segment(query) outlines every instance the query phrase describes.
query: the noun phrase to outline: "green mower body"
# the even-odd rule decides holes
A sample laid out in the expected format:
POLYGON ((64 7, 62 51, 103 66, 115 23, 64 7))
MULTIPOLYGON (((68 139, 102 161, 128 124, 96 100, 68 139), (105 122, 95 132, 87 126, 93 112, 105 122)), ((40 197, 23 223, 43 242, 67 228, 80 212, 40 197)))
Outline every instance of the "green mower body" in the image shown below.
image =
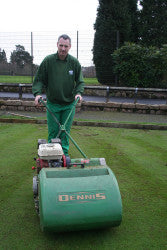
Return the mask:
MULTIPOLYGON (((116 179, 110 168, 106 166, 99 165, 97 166, 90 166, 82 168, 77 166, 76 167, 66 168, 44 168, 40 171, 39 176, 38 189, 39 187, 39 207, 40 223, 42 231, 54 231, 58 232, 65 231, 83 230, 97 228, 101 228, 120 225, 122 218, 122 206, 121 197, 116 179)), ((98 159, 92 161, 93 163, 98 162, 98 159)), ((73 162, 78 162, 74 158, 73 162)))

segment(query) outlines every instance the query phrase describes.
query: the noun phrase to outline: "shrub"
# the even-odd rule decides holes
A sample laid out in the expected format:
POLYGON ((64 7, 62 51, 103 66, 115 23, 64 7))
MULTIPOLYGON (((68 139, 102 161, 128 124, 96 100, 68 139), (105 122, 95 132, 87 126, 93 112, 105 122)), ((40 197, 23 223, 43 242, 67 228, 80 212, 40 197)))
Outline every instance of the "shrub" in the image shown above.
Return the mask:
POLYGON ((111 56, 114 63, 114 71, 118 76, 120 85, 131 87, 155 88, 167 88, 167 72, 166 68, 167 58, 167 45, 164 45, 160 50, 155 47, 144 47, 140 45, 134 44, 126 43, 121 48, 115 51, 111 56))

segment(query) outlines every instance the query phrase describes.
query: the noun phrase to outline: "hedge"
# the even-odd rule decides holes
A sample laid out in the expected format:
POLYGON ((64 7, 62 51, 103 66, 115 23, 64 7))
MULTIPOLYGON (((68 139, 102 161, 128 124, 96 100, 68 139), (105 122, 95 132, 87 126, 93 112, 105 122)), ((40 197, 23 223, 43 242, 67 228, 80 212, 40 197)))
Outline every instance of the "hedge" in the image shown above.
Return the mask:
POLYGON ((117 75, 119 79, 119 85, 124 86, 132 87, 155 88, 167 88, 167 45, 165 45, 159 49, 155 47, 144 47, 140 45, 135 44, 125 43, 126 44, 114 52, 111 56, 114 63, 114 71, 117 75))

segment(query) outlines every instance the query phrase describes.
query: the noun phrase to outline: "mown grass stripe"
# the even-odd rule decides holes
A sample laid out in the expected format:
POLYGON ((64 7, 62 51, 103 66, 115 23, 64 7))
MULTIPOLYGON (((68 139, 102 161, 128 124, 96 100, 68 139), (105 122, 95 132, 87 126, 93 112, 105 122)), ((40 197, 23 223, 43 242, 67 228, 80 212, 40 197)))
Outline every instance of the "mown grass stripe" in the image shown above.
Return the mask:
MULTIPOLYGON (((0 124, 0 177, 0 193, 0 249, 62 249, 66 250, 71 249, 124 249, 166 249, 167 216, 166 211, 167 199, 166 195, 167 185, 165 178, 167 168, 162 164, 166 161, 167 135, 167 131, 151 131, 118 129, 91 127, 73 127, 71 133, 72 136, 86 154, 90 157, 105 157, 107 164, 111 167, 117 178, 122 196, 123 206, 123 220, 120 227, 103 230, 88 231, 82 232, 73 232, 57 234, 53 233, 41 233, 39 225, 39 220, 34 208, 32 190, 32 179, 33 175, 31 167, 34 162, 33 158, 37 153, 37 138, 47 138, 47 125, 13 124, 0 124), (149 160, 150 166, 147 165, 149 160)), ((70 154, 72 158, 81 157, 72 145, 70 147, 70 154)))

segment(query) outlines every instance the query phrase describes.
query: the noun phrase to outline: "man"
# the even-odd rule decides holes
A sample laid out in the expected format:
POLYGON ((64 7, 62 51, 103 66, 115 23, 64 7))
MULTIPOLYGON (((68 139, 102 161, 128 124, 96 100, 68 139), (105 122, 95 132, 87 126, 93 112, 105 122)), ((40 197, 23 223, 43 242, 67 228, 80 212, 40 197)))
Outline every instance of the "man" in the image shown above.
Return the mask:
MULTIPOLYGON (((84 90, 84 82, 80 64, 77 59, 72 56, 68 53, 71 47, 71 38, 66 35, 61 35, 58 39, 57 46, 58 50, 56 54, 49 55, 43 60, 36 74, 32 88, 32 91, 35 97, 35 104, 39 107, 39 98, 41 98, 42 90, 44 87, 46 91, 47 100, 47 104, 49 108, 55 115, 61 124, 64 124, 73 106, 76 99, 79 98, 80 103, 82 100, 82 94, 84 90)), ((55 139, 58 134, 59 130, 59 126, 55 122, 50 114, 47 110, 48 136, 48 140, 49 144, 54 137, 55 139)), ((66 133, 62 132, 60 136, 63 150, 65 155, 68 155, 69 145, 69 139, 66 133)), ((74 109, 69 120, 66 125, 66 130, 69 134, 75 112, 75 109, 74 109)))

